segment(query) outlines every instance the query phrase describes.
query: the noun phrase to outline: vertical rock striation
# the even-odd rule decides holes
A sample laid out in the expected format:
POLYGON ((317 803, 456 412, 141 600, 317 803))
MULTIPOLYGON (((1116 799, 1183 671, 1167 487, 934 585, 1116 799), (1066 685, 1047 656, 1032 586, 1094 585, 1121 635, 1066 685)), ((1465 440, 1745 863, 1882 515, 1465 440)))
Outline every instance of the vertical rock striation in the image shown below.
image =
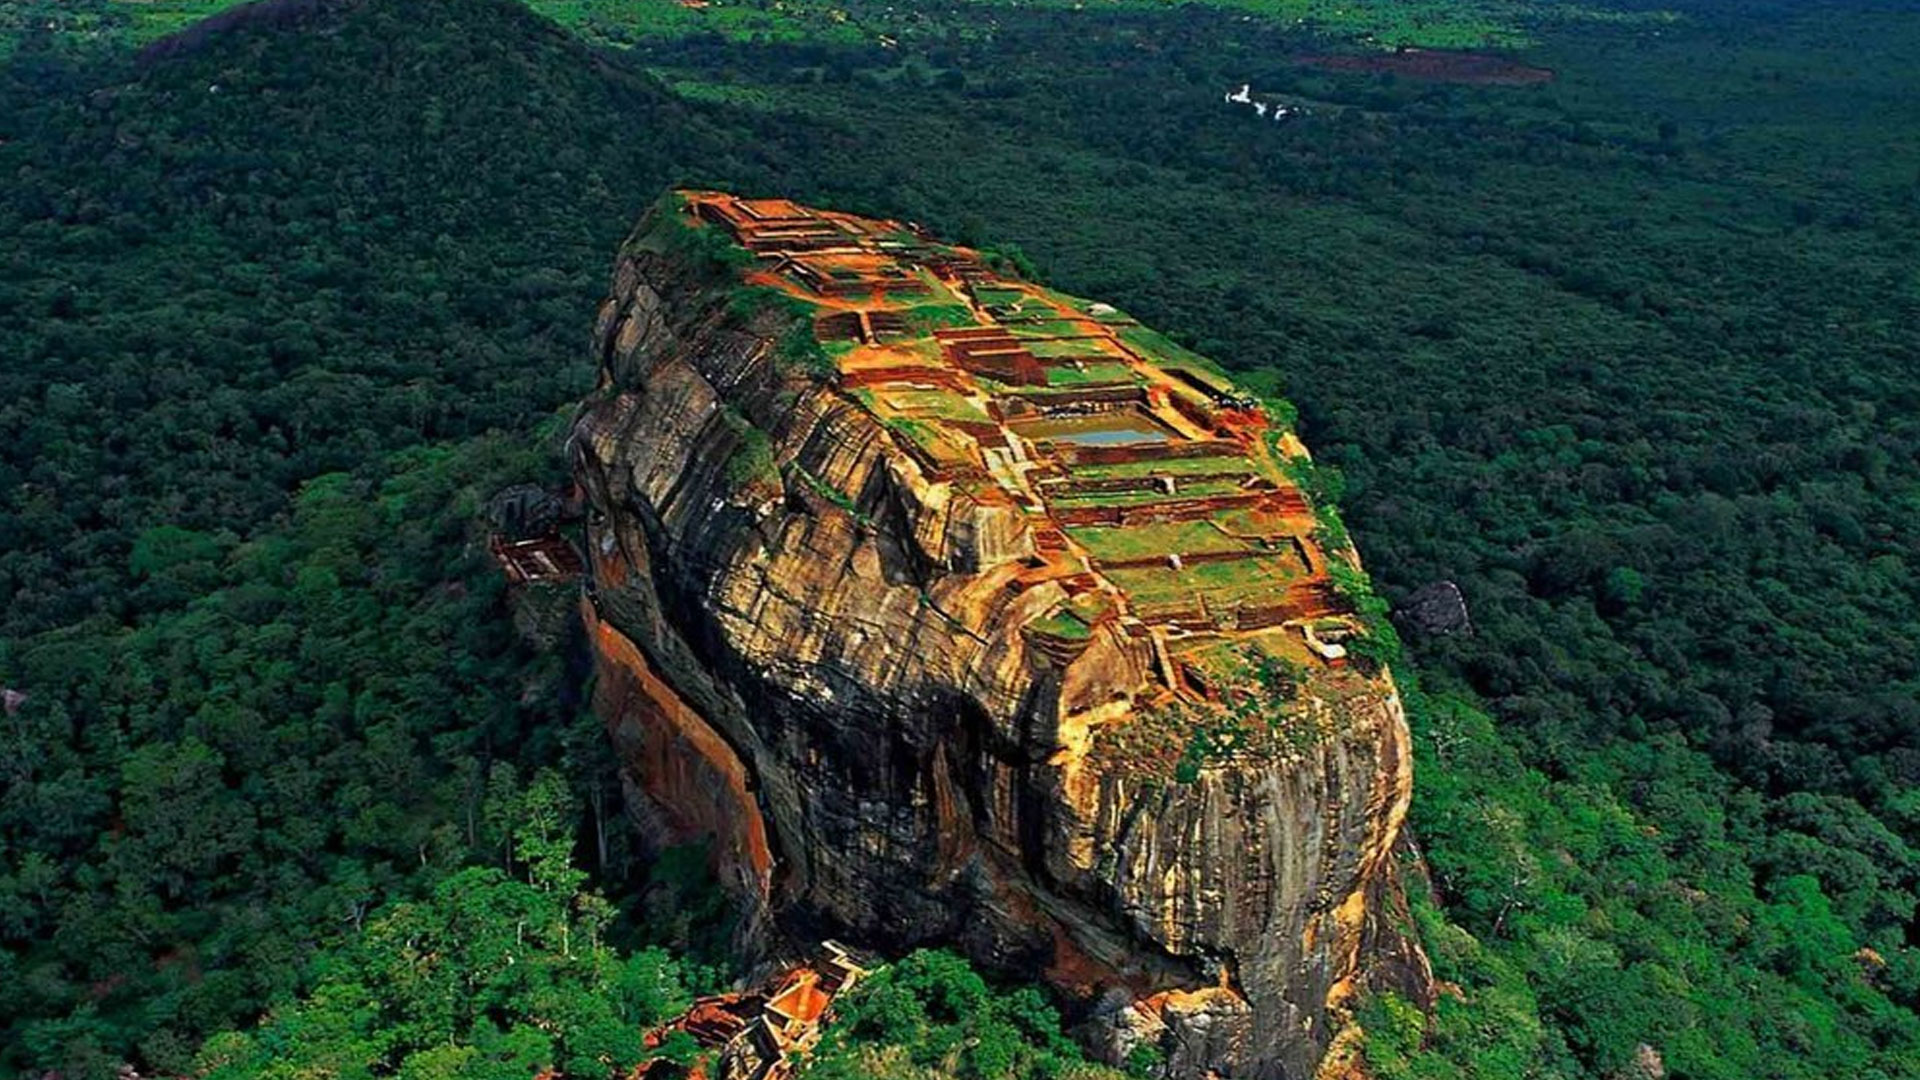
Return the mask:
POLYGON ((1382 984, 1424 1000, 1430 979, 1406 926, 1396 862, 1412 780, 1407 728, 1389 675, 1344 662, 1340 643, 1360 626, 1327 587, 1328 559, 1285 475, 1287 446, 1231 385, 1117 313, 992 274, 971 251, 936 246, 895 224, 692 192, 658 207, 622 252, 597 327, 602 383, 576 420, 572 456, 590 505, 587 614, 599 672, 596 706, 615 740, 643 829, 660 840, 707 839, 757 938, 833 933, 882 949, 944 943, 1016 976, 1038 972, 1082 1004, 1088 1040, 1110 1055, 1151 1039, 1178 1076, 1310 1077, 1324 1064, 1362 987, 1382 984), (1130 423, 1148 443, 1115 444, 1111 432, 1130 423))

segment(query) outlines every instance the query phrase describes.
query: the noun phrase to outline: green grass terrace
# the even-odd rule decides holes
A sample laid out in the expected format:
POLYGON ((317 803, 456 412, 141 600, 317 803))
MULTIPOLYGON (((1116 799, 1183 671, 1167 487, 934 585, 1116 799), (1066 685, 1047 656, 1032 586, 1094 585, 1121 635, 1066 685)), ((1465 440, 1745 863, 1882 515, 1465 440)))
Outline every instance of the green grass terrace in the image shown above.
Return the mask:
POLYGON ((1160 523, 1131 526, 1073 526, 1065 529, 1069 537, 1084 548, 1100 564, 1122 563, 1177 554, 1253 553, 1255 549, 1248 541, 1225 533, 1208 520, 1160 523))
POLYGON ((1200 599, 1215 614, 1244 605, 1275 603, 1286 586, 1309 577, 1308 569, 1296 551, 1288 550, 1235 559, 1188 564, 1176 569, 1172 566, 1107 568, 1101 572, 1127 595, 1136 612, 1145 614, 1159 608, 1183 608, 1200 599))
POLYGON ((1074 480, 1144 479, 1159 476, 1188 477, 1232 476, 1236 478, 1255 473, 1254 463, 1246 457, 1233 456, 1154 459, 1108 464, 1076 463, 1069 469, 1074 480))

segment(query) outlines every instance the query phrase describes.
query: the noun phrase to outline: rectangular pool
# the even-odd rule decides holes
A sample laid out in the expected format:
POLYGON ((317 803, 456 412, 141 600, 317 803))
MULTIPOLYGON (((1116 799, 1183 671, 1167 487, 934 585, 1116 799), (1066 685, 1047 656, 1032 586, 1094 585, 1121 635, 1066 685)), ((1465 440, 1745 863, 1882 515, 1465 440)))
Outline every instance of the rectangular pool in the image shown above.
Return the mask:
POLYGON ((1120 409, 1081 417, 1047 419, 1020 425, 1018 432, 1033 441, 1054 441, 1086 445, 1116 445, 1167 442, 1172 433, 1149 416, 1135 409, 1120 409))

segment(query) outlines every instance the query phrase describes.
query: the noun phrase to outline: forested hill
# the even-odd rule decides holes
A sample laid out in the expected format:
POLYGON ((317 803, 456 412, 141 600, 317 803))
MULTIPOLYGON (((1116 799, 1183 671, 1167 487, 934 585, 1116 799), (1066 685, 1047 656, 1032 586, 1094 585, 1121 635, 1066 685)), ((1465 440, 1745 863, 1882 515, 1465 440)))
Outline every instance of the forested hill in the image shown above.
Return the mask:
POLYGON ((603 63, 557 28, 510 3, 420 4, 373 0, 289 28, 253 21, 143 61, 24 52, 0 78, 0 494, 0 682, 27 695, 0 735, 0 1075, 32 1065, 110 1076, 119 1061, 182 1073, 205 1034, 247 1020, 301 983, 317 950, 352 935, 367 914, 469 862, 499 863, 534 766, 568 759, 577 793, 594 785, 594 739, 572 740, 575 680, 518 645, 472 537, 484 498, 508 482, 561 479, 537 427, 592 383, 585 341, 612 248, 700 137, 698 121, 647 76, 603 63))
POLYGON ((10 597, 0 627, 17 634, 99 614, 122 618, 184 600, 184 591, 140 574, 128 561, 144 529, 164 523, 223 547, 281 511, 301 479, 359 465, 378 452, 500 428, 519 431, 581 387, 583 321, 604 281, 604 253, 698 139, 689 113, 646 76, 598 61, 585 47, 514 4, 343 4, 290 28, 259 17, 136 65, 121 58, 70 71, 53 58, 24 57, 7 70, 0 120, 0 166, 10 178, 0 209, 8 265, 0 305, 1 486, 14 495, 0 512, 0 590, 10 597))

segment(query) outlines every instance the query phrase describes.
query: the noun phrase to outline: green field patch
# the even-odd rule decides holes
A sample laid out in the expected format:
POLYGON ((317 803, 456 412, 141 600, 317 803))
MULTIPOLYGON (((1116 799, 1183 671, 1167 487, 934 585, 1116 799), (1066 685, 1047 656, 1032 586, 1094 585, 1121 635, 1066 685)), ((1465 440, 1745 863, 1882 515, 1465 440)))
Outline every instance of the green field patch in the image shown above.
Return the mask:
POLYGON ((1216 362, 1179 344, 1161 333, 1141 326, 1120 327, 1116 332, 1119 338, 1144 358, 1165 368, 1186 369, 1203 374, 1207 382, 1224 382, 1227 389, 1234 386, 1231 376, 1216 362))
POLYGON ((1172 554, 1247 552, 1252 550, 1246 543, 1222 532, 1207 521, 1199 521, 1116 527, 1090 526, 1067 527, 1067 534, 1097 560, 1105 562, 1130 560, 1172 554))
POLYGON ((1071 295, 1043 285, 1034 286, 1038 294, 1060 307, 1077 311, 1083 312, 1095 302, 1071 295))
POLYGON ((966 451, 956 438, 940 428, 937 423, 922 419, 895 416, 883 418, 884 426, 905 437, 913 444, 925 452, 934 460, 948 465, 966 458, 966 451))
POLYGON ((1207 645, 1182 652, 1176 657, 1179 661, 1191 666, 1212 679, 1218 685, 1229 685, 1251 680, 1257 670, 1250 654, 1251 649, 1246 643, 1237 641, 1218 641, 1207 645))
POLYGON ((1103 574, 1138 604, 1149 606, 1173 606, 1199 596, 1212 608, 1275 600, 1286 585, 1305 576, 1306 570, 1297 557, 1266 555, 1241 559, 1193 564, 1177 569, 1170 567, 1127 568, 1103 570, 1103 574))
POLYGON ((1055 315, 1054 309, 1048 307, 1041 311, 1037 311, 1033 313, 1042 316, 1038 321, 1018 323, 1006 326, 1016 337, 1056 337, 1082 335, 1088 334, 1088 328, 1084 323, 1066 319, 1044 317, 1055 315))
POLYGON ((1236 456, 1214 456, 1209 457, 1175 458, 1107 464, 1078 464, 1071 467, 1071 476, 1078 480, 1143 478, 1159 475, 1175 476, 1244 475, 1256 473, 1254 462, 1247 458, 1236 456))
POLYGON ((770 9, 742 4, 712 4, 698 8, 671 2, 636 2, 632 0, 530 0, 528 6, 587 37, 613 45, 629 45, 652 39, 671 39, 713 34, 735 41, 862 43, 869 36, 829 4, 797 3, 770 9))
POLYGON ((945 390, 905 390, 881 389, 874 394, 882 405, 893 411, 934 419, 990 423, 991 419, 976 402, 966 397, 945 390))
MULTIPOLYGON (((621 47, 712 36, 739 43, 861 46, 877 39, 924 35, 979 40, 992 20, 971 13, 972 4, 938 13, 871 0, 790 0, 772 5, 719 2, 696 6, 661 0, 526 0, 527 6, 594 42, 621 47)), ((1549 17, 1560 22, 1647 20, 1651 15, 1569 4, 1553 7, 1547 17, 1512 0, 1401 0, 1375 5, 1333 5, 1324 0, 1204 0, 1203 5, 1241 13, 1275 24, 1309 24, 1325 32, 1386 45, 1418 45, 1430 48, 1520 47, 1529 41, 1523 26, 1531 19, 1549 17)), ((243 0, 108 0, 84 4, 69 0, 17 0, 20 13, 6 13, 23 26, 52 24, 57 32, 78 36, 87 33, 139 42, 176 31, 199 19, 239 5, 243 0)), ((1166 0, 1109 0, 1108 11, 1164 12, 1166 0)), ((1027 5, 1060 9, 1084 9, 1084 0, 1024 0, 1027 5)), ((978 7, 1015 6, 1011 0, 989 0, 978 7)))
POLYGON ((921 267, 915 269, 914 277, 928 289, 927 299, 917 306, 955 306, 971 310, 963 298, 929 270, 921 267))
POLYGON ((1128 364, 1118 361, 1107 361, 1078 364, 1054 364, 1047 368, 1047 386, 1052 387, 1081 386, 1087 385, 1138 382, 1138 377, 1128 364))
POLYGON ((974 285, 972 289, 974 299, 983 306, 992 306, 1016 308, 1031 300, 1029 294, 1022 290, 1010 288, 979 285, 974 285))
POLYGON ((1070 641, 1085 640, 1091 636, 1091 626, 1088 622, 1069 610, 1062 608, 1041 619, 1028 624, 1033 631, 1070 641))
POLYGON ((1070 357, 1104 358, 1124 362, 1115 352, 1103 345, 1102 339, 1094 338, 1037 341, 1028 345, 1029 351, 1042 359, 1070 357))
POLYGON ((914 306, 898 311, 907 326, 909 334, 918 337, 930 335, 937 329, 975 325, 976 318, 971 308, 957 300, 943 300, 914 306))
POLYGON ((1074 597, 1067 602, 1068 609, 1090 624, 1096 623, 1107 616, 1113 609, 1114 604, 1110 595, 1104 592, 1089 591, 1074 597))
POLYGON ((1059 318, 1060 308, 1044 297, 1030 294, 1020 290, 976 286, 973 291, 975 300, 983 306, 993 309, 1002 319, 1034 319, 1059 318))
POLYGON ((1064 494, 1049 497, 1050 504, 1064 509, 1080 508, 1092 506, 1125 507, 1142 506, 1179 499, 1236 494, 1243 490, 1236 479, 1198 481, 1181 485, 1173 496, 1156 490, 1116 493, 1064 494))

